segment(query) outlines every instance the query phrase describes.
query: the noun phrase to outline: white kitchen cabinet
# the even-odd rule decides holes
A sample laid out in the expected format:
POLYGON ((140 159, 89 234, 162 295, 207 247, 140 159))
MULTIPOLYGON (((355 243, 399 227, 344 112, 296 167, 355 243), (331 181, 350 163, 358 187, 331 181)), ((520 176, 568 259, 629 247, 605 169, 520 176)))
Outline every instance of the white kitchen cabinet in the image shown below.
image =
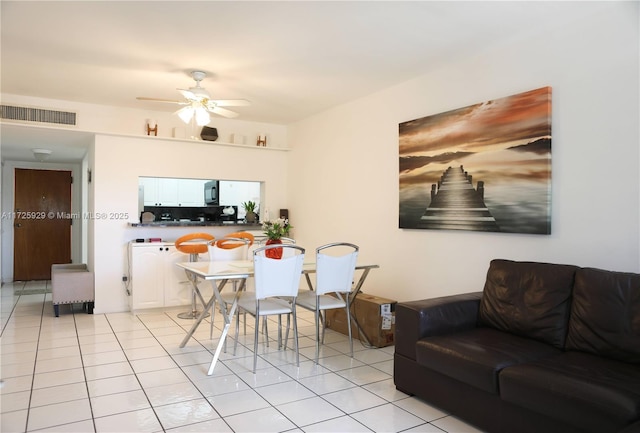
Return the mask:
POLYGON ((187 207, 202 207, 206 206, 204 199, 204 185, 207 181, 206 180, 190 179, 178 179, 178 186, 177 194, 178 200, 178 206, 187 207))
POLYGON ((201 207, 205 206, 204 197, 204 185, 207 180, 191 179, 161 178, 140 177, 140 184, 143 188, 143 200, 144 206, 183 207, 201 207))
POLYGON ((140 181, 144 188, 144 197, 143 201, 145 206, 163 206, 167 207, 178 206, 178 179, 168 178, 147 178, 141 177, 140 181))
POLYGON ((130 247, 131 273, 130 278, 131 295, 129 301, 131 311, 144 309, 186 305, 191 305, 191 299, 192 287, 183 270, 178 267, 176 263, 189 260, 189 255, 177 251, 173 243, 165 242, 139 243, 131 242, 130 247))

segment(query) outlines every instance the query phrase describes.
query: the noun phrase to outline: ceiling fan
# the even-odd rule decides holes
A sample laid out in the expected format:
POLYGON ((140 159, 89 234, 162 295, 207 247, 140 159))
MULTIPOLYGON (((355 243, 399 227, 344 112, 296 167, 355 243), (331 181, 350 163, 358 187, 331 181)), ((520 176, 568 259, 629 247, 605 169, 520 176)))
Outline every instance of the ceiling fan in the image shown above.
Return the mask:
POLYGON ((238 116, 238 113, 221 107, 234 106, 247 106, 251 103, 245 99, 217 100, 211 99, 209 94, 206 89, 200 86, 201 81, 206 77, 206 73, 201 71, 193 71, 190 76, 196 81, 196 85, 187 89, 176 89, 184 96, 185 101, 172 100, 143 97, 137 97, 138 100, 143 100, 176 104, 184 106, 175 113, 187 124, 194 119, 199 126, 207 125, 211 120, 209 112, 228 118, 234 118, 238 116))

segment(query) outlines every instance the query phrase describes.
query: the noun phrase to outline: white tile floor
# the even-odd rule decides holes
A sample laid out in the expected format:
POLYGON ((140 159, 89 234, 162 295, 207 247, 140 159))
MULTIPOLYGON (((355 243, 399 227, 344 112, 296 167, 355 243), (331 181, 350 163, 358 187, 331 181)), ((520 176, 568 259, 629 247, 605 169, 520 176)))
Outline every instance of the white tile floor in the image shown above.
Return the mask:
MULTIPOLYGON (((206 374, 220 328, 214 330, 214 340, 209 339, 209 325, 204 322, 184 349, 178 347, 192 321, 177 319, 176 314, 185 309, 147 312, 135 315, 128 313, 87 315, 77 304, 73 312, 69 306, 62 306, 60 318, 54 317, 50 294, 26 294, 34 290, 45 288, 48 282, 3 284, 1 291, 1 429, 3 433, 33 431, 68 432, 379 432, 478 432, 474 428, 417 399, 396 390, 393 384, 393 347, 367 349, 359 342, 354 342, 354 359, 348 357, 348 339, 329 329, 318 366, 312 360, 315 354, 313 314, 299 310, 300 368, 295 367, 292 350, 278 351, 274 340, 268 349, 261 343, 257 373, 252 373, 253 328, 248 326, 247 337, 241 335, 236 356, 231 349, 222 356, 212 376, 206 374)), ((270 333, 276 335, 274 322, 270 333)), ((221 315, 216 313, 217 326, 221 315)))

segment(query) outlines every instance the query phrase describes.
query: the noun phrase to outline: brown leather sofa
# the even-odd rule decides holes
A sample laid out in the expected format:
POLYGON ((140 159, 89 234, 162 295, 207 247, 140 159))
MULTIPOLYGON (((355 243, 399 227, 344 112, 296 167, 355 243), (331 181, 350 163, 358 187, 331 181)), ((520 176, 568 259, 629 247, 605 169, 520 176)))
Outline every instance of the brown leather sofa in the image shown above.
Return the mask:
POLYGON ((617 272, 568 265, 502 260, 492 260, 482 292, 400 303, 396 307, 394 379, 397 389, 421 399, 486 431, 511 433, 518 432, 594 432, 640 432, 640 274, 617 272))

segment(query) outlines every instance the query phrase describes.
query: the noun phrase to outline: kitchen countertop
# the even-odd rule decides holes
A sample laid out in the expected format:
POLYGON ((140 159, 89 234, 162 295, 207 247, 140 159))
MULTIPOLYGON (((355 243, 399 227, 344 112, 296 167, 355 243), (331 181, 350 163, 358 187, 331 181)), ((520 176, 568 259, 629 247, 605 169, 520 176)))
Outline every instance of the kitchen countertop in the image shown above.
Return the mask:
POLYGON ((153 221, 155 222, 135 223, 128 223, 132 227, 224 227, 231 226, 231 227, 258 228, 258 229, 262 227, 261 223, 252 223, 224 221, 153 221))

